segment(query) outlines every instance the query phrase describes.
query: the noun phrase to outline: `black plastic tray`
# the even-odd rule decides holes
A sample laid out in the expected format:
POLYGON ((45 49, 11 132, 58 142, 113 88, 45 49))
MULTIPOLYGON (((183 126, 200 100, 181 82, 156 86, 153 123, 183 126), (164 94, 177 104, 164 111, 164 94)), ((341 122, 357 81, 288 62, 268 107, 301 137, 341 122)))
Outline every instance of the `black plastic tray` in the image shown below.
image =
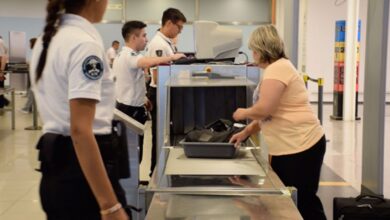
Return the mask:
POLYGON ((185 142, 184 140, 179 143, 183 146, 186 157, 193 158, 223 158, 228 159, 235 158, 238 154, 238 149, 234 147, 234 144, 229 143, 225 143, 203 142, 185 142))

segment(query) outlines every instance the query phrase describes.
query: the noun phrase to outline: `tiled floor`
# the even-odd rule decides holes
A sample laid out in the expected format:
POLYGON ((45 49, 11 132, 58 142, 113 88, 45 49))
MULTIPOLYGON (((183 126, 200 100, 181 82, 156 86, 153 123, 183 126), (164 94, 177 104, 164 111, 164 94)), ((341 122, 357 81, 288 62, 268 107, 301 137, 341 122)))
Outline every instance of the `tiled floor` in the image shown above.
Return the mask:
MULTIPOLYGON (((34 170, 38 166, 37 159, 37 153, 34 146, 40 134, 40 131, 25 131, 24 128, 32 125, 32 116, 16 112, 16 127, 15 131, 11 131, 11 112, 6 112, 0 118, 0 220, 30 219, 34 220, 39 219, 44 219, 44 214, 41 209, 39 200, 38 189, 40 174, 34 170)), ((21 108, 22 105, 26 99, 18 95, 17 98, 17 109, 21 108)))
MULTIPOLYGON (((32 116, 17 112, 16 125, 15 131, 11 131, 11 114, 7 112, 0 116, 0 220, 41 220, 45 218, 40 206, 38 193, 39 173, 34 170, 37 166, 37 153, 35 149, 35 144, 40 134, 40 131, 26 131, 24 128, 32 125, 32 116)), ((332 112, 332 105, 324 105, 324 126, 328 140, 327 149, 321 180, 321 184, 319 194, 324 204, 328 218, 331 219, 332 213, 332 198, 335 196, 353 196, 357 194, 360 189, 361 169, 362 127, 362 121, 349 122, 337 121, 330 121, 329 116, 332 112)), ((141 167, 141 179, 147 180, 150 163, 150 132, 146 132, 146 138, 144 158, 141 167)), ((17 95, 17 109, 20 109, 26 99, 20 95, 17 95)), ((390 124, 390 111, 387 111, 386 124, 390 124)), ((359 115, 362 116, 362 106, 359 106, 359 115)), ((146 126, 150 129, 150 124, 146 126)), ((387 139, 386 143, 390 143, 387 139)))

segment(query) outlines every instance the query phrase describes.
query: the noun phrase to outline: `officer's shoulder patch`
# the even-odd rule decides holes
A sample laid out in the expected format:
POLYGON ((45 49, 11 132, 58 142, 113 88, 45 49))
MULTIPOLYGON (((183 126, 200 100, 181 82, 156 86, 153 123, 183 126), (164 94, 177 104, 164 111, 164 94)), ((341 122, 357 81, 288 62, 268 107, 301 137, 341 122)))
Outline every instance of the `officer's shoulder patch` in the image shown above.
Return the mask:
POLYGON ((100 79, 103 76, 104 70, 103 62, 99 57, 92 55, 90 56, 89 56, 84 60, 82 65, 83 73, 87 78, 92 80, 96 80, 100 79))

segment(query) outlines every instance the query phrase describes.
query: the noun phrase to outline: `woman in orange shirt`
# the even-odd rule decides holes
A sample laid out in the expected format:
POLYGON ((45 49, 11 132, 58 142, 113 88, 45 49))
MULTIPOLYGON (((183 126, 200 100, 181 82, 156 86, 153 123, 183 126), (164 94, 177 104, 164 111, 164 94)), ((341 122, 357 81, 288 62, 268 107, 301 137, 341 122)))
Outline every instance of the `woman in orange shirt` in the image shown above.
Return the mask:
POLYGON ((253 120, 243 131, 235 135, 231 139, 238 147, 240 142, 249 136, 261 130, 269 149, 269 153, 272 157, 271 166, 286 186, 295 186, 298 190, 298 209, 305 220, 317 220, 326 219, 320 199, 316 195, 318 188, 321 168, 325 152, 326 142, 324 132, 310 105, 307 92, 302 78, 291 62, 287 58, 284 51, 284 44, 273 25, 266 25, 258 28, 252 33, 249 43, 249 47, 253 52, 253 57, 259 68, 264 69, 263 77, 254 94, 254 103, 251 108, 238 108, 233 115, 234 120, 249 119, 253 120))

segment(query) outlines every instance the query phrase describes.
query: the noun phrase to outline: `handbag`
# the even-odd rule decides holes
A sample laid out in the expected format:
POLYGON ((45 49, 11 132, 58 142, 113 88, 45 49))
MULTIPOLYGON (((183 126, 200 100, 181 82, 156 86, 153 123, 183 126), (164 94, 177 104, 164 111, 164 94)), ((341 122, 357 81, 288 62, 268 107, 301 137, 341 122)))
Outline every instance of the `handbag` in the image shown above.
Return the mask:
POLYGON ((355 198, 333 198, 333 219, 336 220, 369 220, 367 219, 374 220, 390 220, 390 200, 382 198, 383 197, 372 195, 360 195, 355 198))
POLYGON ((219 119, 205 126, 205 128, 201 129, 195 129, 191 131, 186 135, 185 140, 187 142, 211 142, 228 143, 231 137, 235 134, 243 130, 244 128, 245 127, 239 128, 234 126, 234 123, 229 120, 225 119, 219 119))

